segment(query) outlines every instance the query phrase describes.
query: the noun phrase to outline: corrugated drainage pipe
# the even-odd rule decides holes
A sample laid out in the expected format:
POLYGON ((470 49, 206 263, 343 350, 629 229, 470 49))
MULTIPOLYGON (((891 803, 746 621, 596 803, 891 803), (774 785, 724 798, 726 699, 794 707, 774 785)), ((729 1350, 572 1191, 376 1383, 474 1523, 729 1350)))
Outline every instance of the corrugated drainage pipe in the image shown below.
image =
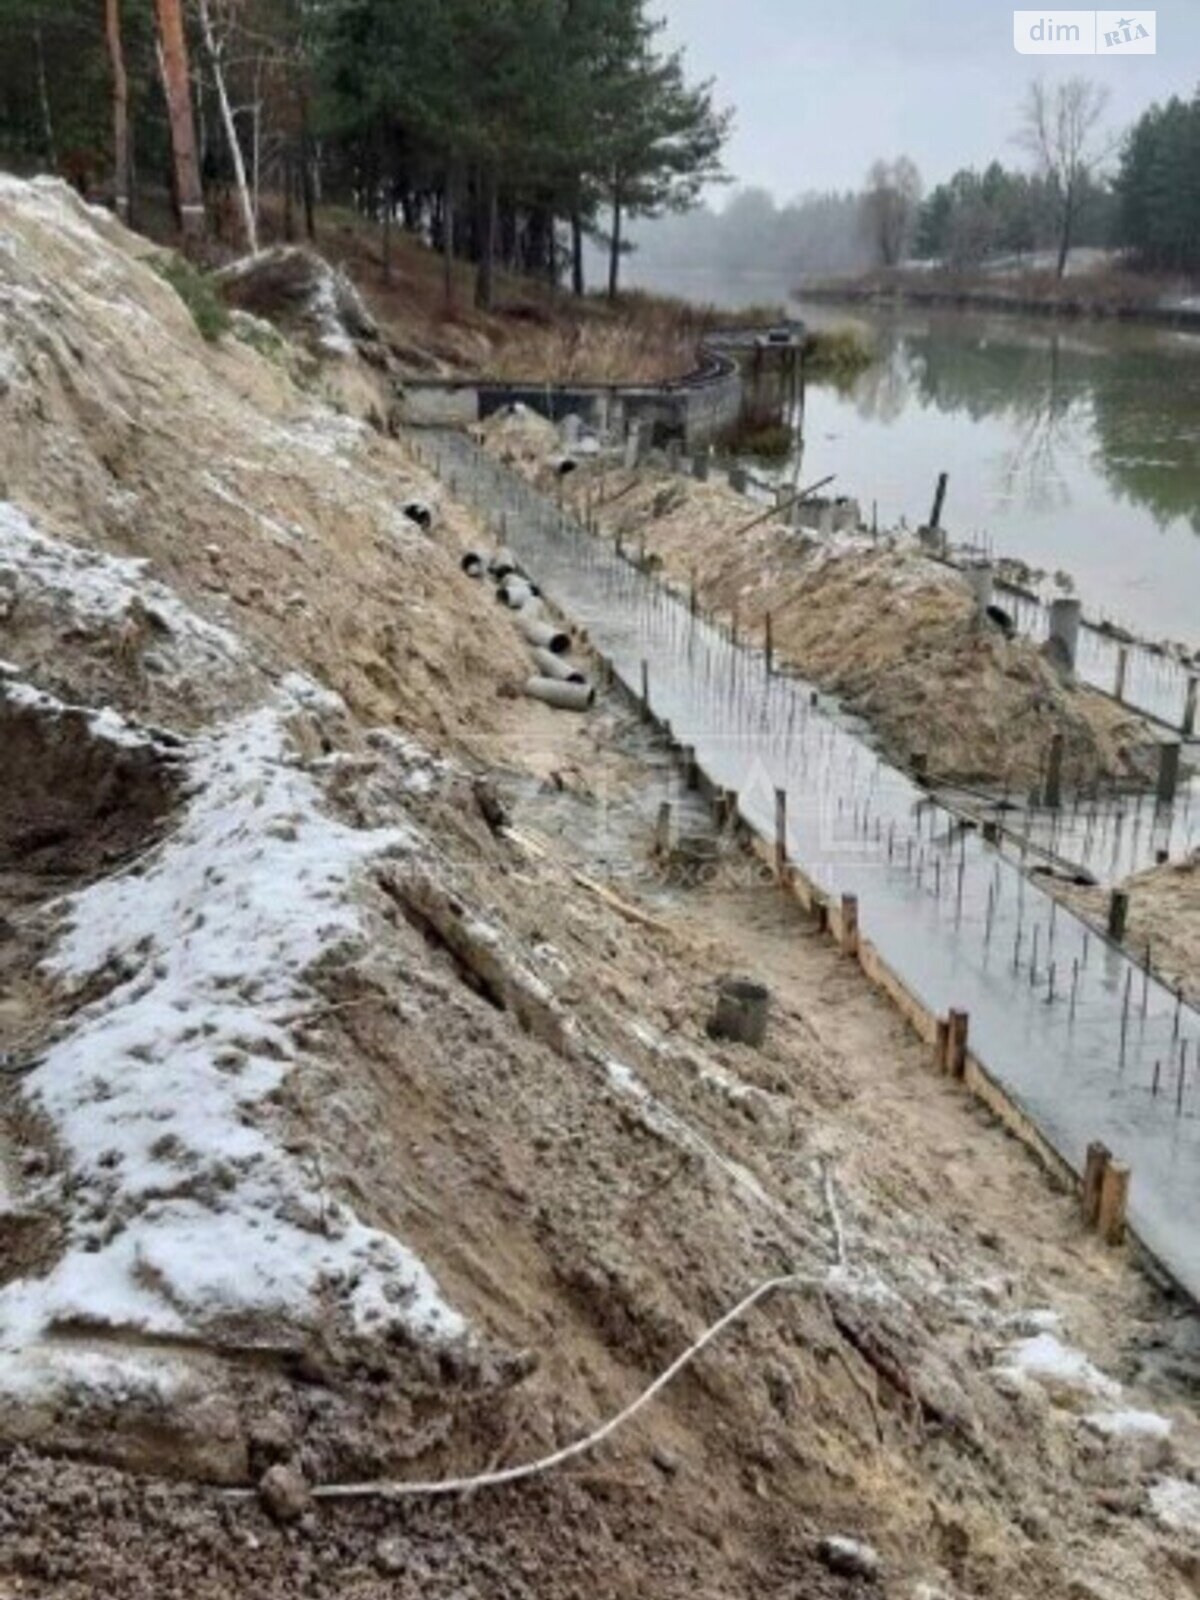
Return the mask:
POLYGON ((475 579, 480 579, 484 576, 486 565, 484 557, 475 551, 468 551, 461 558, 461 570, 468 576, 475 579))
POLYGON ((586 684, 587 679, 584 673, 561 657, 541 648, 534 648, 531 654, 540 676, 576 684, 586 684))
POLYGON ((565 654, 570 648, 569 634, 538 617, 518 612, 517 625, 527 642, 533 647, 546 650, 555 655, 565 654))
POLYGON ((558 709, 582 712, 588 710, 595 702, 595 688, 585 683, 576 683, 540 676, 533 676, 525 683, 525 695, 558 709))

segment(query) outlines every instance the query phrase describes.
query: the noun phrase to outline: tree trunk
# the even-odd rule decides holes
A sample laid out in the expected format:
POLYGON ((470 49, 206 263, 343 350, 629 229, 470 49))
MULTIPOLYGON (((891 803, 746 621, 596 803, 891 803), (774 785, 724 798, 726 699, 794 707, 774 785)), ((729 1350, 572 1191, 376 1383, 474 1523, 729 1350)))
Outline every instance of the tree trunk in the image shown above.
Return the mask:
POLYGON ((574 209, 571 218, 572 240, 572 284, 573 292, 576 297, 582 298, 585 293, 583 242, 583 233, 582 220, 578 209, 574 209))
POLYGON ((494 176, 489 172, 484 174, 480 187, 480 246, 476 277, 475 304, 478 309, 491 311, 494 300, 494 264, 497 215, 497 194, 494 176))
POLYGON ((294 242, 295 236, 293 197, 294 193, 293 170, 294 158, 289 144, 282 157, 282 180, 284 209, 283 220, 284 240, 288 243, 294 242))
POLYGON ((608 292, 608 297, 612 302, 617 298, 619 287, 619 274, 621 247, 622 203, 619 185, 614 185, 612 201, 612 223, 610 253, 608 292))
POLYGON ((258 254, 257 223, 241 147, 231 106, 229 101, 221 56, 221 48, 217 43, 212 26, 208 0, 199 0, 198 10, 204 42, 213 74, 221 114, 234 171, 235 181, 246 244, 250 254, 258 254))
POLYGON ((382 236, 383 270, 383 282, 390 286, 392 279, 392 235, 393 213, 390 185, 386 180, 382 183, 383 201, 382 236))
POLYGON ((300 141, 301 167, 301 188, 306 236, 310 243, 316 242, 315 197, 312 144, 307 97, 301 104, 300 141))
POLYGON ((454 232, 455 222, 454 199, 454 173, 449 167, 445 173, 442 215, 443 280, 445 307, 451 309, 454 303, 454 232))
POLYGON ((205 209, 197 155, 195 127, 193 122, 186 38, 180 0, 155 0, 161 50, 160 57, 170 124, 172 152, 181 228, 185 239, 201 237, 205 230, 205 209))
POLYGON ((1056 272, 1057 277, 1060 281, 1064 278, 1072 240, 1074 217, 1074 195, 1069 189, 1065 197, 1056 272))
POLYGON ((545 255, 544 260, 547 279, 552 293, 557 291, 559 282, 558 265, 556 218, 553 210, 548 208, 545 221, 546 234, 545 241, 545 255))
POLYGON ((40 25, 34 28, 38 98, 42 121, 46 157, 51 171, 57 171, 58 161, 55 135, 47 82, 43 33, 40 25))
POLYGON ((132 192, 128 110, 128 80, 125 63, 121 31, 120 0, 106 0, 105 13, 106 37, 112 73, 112 110, 114 145, 114 206, 118 218, 128 225, 131 221, 132 206, 131 199, 132 192))

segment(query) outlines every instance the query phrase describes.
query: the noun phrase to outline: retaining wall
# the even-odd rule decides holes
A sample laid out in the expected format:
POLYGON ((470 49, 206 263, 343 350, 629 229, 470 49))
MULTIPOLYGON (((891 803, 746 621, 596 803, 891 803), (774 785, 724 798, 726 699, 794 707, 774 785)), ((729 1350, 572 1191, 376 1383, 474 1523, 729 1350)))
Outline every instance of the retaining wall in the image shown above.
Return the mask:
MULTIPOLYGON (((736 337, 716 330, 703 341, 697 370, 681 379, 659 384, 628 384, 500 382, 472 379, 413 378, 398 386, 397 405, 401 422, 415 426, 470 426, 513 404, 522 404, 557 423, 572 413, 598 431, 622 438, 636 422, 645 441, 657 447, 677 439, 688 449, 705 447, 740 419, 746 389, 739 362, 728 350, 754 348, 754 330, 737 330, 736 337)), ((802 335, 796 324, 795 338, 802 335)))

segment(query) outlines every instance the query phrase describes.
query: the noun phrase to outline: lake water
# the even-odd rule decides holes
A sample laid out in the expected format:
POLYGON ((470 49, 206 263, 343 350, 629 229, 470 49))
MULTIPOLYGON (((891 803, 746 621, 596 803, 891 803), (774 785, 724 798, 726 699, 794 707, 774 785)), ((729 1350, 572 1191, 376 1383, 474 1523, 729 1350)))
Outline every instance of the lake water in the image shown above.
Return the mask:
MULTIPOLYGON (((881 527, 927 520, 939 471, 950 473, 943 523, 954 539, 987 538, 996 553, 1018 557, 1037 568, 1070 572, 1089 615, 1117 620, 1140 634, 1200 647, 1200 335, 1132 326, 946 311, 869 311, 791 300, 791 309, 817 328, 855 323, 867 331, 877 362, 845 391, 809 386, 801 475, 806 483, 836 472, 835 491, 858 497, 868 519, 875 501, 881 527)), ((684 275, 646 285, 718 304, 783 303, 778 284, 755 278, 732 282, 684 275)))

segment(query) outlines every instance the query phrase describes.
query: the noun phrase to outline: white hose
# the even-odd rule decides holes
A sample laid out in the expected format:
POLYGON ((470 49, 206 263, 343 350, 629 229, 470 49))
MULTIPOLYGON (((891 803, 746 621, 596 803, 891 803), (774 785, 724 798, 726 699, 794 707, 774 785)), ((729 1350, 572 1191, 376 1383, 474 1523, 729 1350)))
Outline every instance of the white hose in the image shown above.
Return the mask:
POLYGON ((390 1500, 451 1495, 506 1485, 543 1475, 592 1450, 631 1420, 727 1329, 748 1313, 755 1305, 772 1293, 824 1288, 828 1281, 826 1275, 792 1274, 763 1281, 699 1337, 630 1404, 589 1435, 545 1457, 524 1464, 472 1476, 428 1481, 406 1481, 376 1480, 354 1484, 318 1486, 312 1490, 313 1498, 336 1500, 374 1498, 390 1500))

